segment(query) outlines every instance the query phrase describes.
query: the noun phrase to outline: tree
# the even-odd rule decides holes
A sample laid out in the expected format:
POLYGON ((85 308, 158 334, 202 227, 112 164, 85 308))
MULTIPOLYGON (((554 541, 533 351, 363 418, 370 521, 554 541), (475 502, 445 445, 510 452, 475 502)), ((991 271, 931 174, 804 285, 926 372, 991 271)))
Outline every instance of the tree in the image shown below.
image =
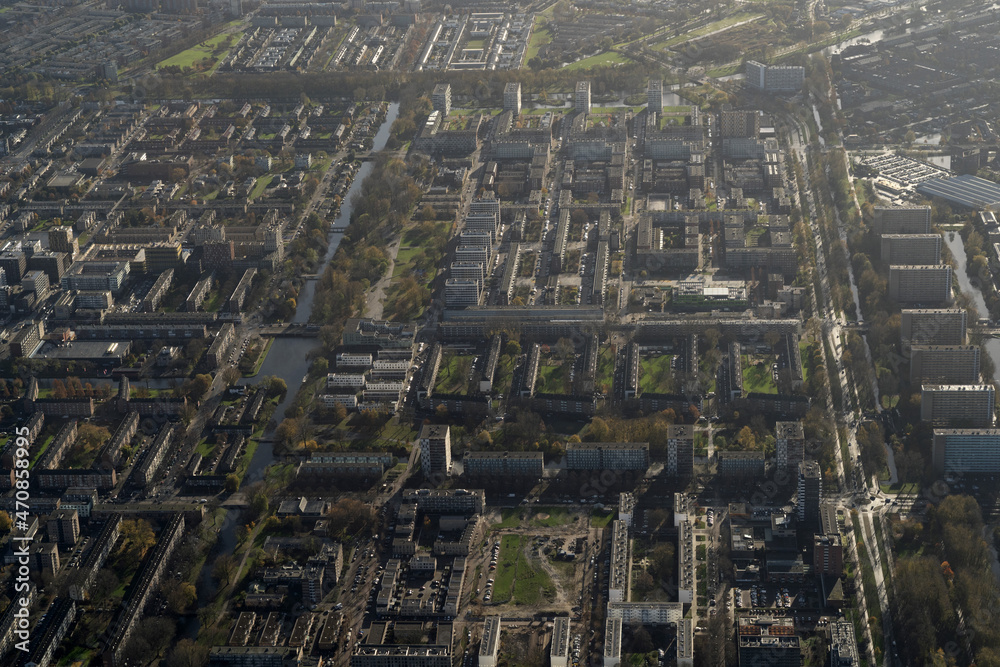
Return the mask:
POLYGON ((104 604, 121 583, 119 577, 111 569, 103 568, 98 571, 90 588, 89 592, 91 600, 95 605, 100 605, 104 604))
POLYGON ((77 445, 82 444, 87 451, 94 451, 103 446, 111 436, 109 429, 106 427, 97 426, 88 422, 83 422, 78 427, 77 445))
POLYGON ((262 385, 266 387, 267 395, 269 398, 278 397, 284 397, 288 392, 287 383, 282 378, 274 376, 269 376, 262 381, 262 385))
POLYGON ((139 562, 156 543, 155 535, 149 522, 144 519, 123 520, 120 528, 121 540, 119 551, 128 561, 139 562))
POLYGON ((186 383, 189 386, 188 395, 196 401, 202 400, 208 393, 212 385, 213 379, 209 374, 198 374, 186 383))
POLYGON ((226 475, 224 488, 227 493, 233 493, 237 491, 239 487, 240 481, 238 476, 232 473, 226 475))
POLYGON ((164 590, 168 606, 173 613, 180 614, 187 610, 194 602, 197 598, 197 591, 194 585, 188 582, 176 582, 169 578, 167 581, 168 590, 164 590))
POLYGON ((675 549, 672 543, 663 542, 658 544, 649 552, 647 556, 649 560, 649 572, 657 579, 661 581, 666 581, 671 579, 674 575, 675 563, 675 549))
POLYGON ((640 596, 644 596, 653 590, 654 586, 656 585, 652 576, 649 572, 642 570, 636 577, 634 585, 636 591, 640 596))
POLYGON ((369 505, 353 498, 343 498, 333 505, 327 512, 328 525, 331 536, 337 537, 358 536, 370 529, 374 522, 374 512, 369 505))
POLYGON ((62 380, 58 379, 54 379, 52 385, 52 397, 56 399, 63 399, 67 398, 67 392, 66 387, 62 380))
POLYGON ((232 583, 232 578, 236 573, 239 564, 231 554, 227 554, 217 558, 213 570, 213 575, 218 581, 224 585, 228 585, 232 583))
POLYGON ((200 645, 190 639, 181 639, 174 647, 170 653, 166 661, 167 667, 202 667, 208 662, 208 647, 200 645))
POLYGON ((749 426, 744 426, 738 433, 734 443, 735 449, 746 451, 750 451, 755 450, 757 446, 756 439, 753 432, 749 426))
POLYGON ((275 439, 286 447, 294 447, 305 439, 305 424, 303 418, 294 418, 290 417, 283 420, 278 426, 275 431, 275 439))

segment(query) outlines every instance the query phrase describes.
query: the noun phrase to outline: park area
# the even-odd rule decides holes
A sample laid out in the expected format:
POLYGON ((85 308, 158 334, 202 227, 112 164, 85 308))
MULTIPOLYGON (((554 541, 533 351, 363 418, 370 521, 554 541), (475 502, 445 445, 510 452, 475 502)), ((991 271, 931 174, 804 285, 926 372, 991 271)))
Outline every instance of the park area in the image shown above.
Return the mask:
POLYGON ((222 33, 158 63, 156 68, 160 69, 172 67, 197 69, 199 71, 204 71, 214 68, 229 50, 231 44, 235 43, 239 36, 227 33, 222 33))

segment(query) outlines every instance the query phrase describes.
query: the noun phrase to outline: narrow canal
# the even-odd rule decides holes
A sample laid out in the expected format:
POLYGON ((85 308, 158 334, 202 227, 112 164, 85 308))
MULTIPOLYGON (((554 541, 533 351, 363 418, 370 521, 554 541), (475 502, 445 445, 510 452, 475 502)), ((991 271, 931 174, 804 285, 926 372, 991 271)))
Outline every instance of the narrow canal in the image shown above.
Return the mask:
MULTIPOLYGON (((310 366, 310 355, 317 346, 316 340, 311 338, 279 337, 274 340, 267 357, 258 372, 258 377, 272 375, 284 379, 288 387, 287 395, 275 409, 274 420, 281 421, 310 366)), ((239 510, 228 510, 215 547, 203 567, 199 577, 199 604, 206 604, 214 598, 217 588, 212 572, 216 559, 233 553, 237 545, 236 534, 239 510)), ((367 161, 362 164, 342 202, 339 214, 331 228, 340 229, 346 227, 351 217, 353 199, 361 190, 362 184, 373 169, 372 163, 367 161)), ((273 444, 263 440, 257 448, 248 468, 243 484, 262 479, 266 468, 274 461, 273 444)), ((307 280, 300 293, 292 323, 304 323, 309 320, 315 295, 316 279, 307 280)), ((394 102, 389 105, 386 117, 374 137, 372 152, 384 150, 392 124, 398 115, 399 104, 394 102)), ((333 257, 343 237, 343 232, 331 232, 328 237, 329 245, 322 265, 318 273, 322 274, 333 257)), ((199 630, 199 623, 194 619, 184 631, 185 636, 195 637, 199 630)))

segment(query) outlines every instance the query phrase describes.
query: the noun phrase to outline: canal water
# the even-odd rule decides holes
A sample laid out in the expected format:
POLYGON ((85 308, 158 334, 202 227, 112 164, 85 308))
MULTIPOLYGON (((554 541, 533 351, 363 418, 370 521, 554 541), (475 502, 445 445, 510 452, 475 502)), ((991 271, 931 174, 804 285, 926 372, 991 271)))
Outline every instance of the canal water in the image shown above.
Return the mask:
MULTIPOLYGON (((945 241, 955 261, 955 273, 962 292, 970 295, 976 310, 981 318, 990 318, 981 290, 972 284, 966 272, 966 254, 963 241, 959 233, 945 232, 945 241)), ((994 381, 1000 384, 1000 339, 990 337, 984 340, 982 346, 993 361, 994 365, 994 381)))
MULTIPOLYGON (((317 340, 312 338, 276 337, 256 378, 250 379, 249 384, 262 377, 272 375, 284 379, 288 387, 287 395, 276 408, 273 418, 280 422, 309 369, 311 353, 317 348, 317 340)), ((229 510, 221 528, 216 545, 206 562, 199 576, 199 604, 205 604, 214 598, 217 588, 211 572, 217 557, 232 554, 237 546, 236 531, 239 524, 238 517, 240 510, 229 510)), ((363 181, 372 172, 373 162, 367 161, 362 164, 342 202, 339 214, 331 227, 341 229, 347 226, 351 216, 354 197, 360 193, 363 181)), ((273 444, 266 440, 260 442, 249 465, 244 481, 244 485, 263 479, 264 471, 274 460, 273 444)), ((309 320, 315 295, 316 279, 307 280, 300 293, 292 323, 305 323, 309 320)), ((372 152, 384 150, 393 123, 398 115, 399 103, 391 103, 384 121, 374 137, 372 152)), ((344 233, 332 231, 328 237, 329 245, 318 274, 322 274, 339 246, 344 233)), ((195 617, 183 631, 185 636, 196 637, 200 625, 195 617)))

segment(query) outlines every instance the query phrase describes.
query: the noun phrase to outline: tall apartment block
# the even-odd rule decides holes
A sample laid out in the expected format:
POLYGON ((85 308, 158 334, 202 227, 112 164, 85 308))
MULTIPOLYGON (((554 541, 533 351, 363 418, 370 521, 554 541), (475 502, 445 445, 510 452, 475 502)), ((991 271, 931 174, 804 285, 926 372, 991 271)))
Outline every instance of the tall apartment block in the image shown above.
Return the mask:
POLYGON ((822 474, 819 464, 814 461, 803 461, 799 466, 797 497, 797 512, 799 521, 818 527, 820 512, 820 505, 822 501, 822 474))
POLYGON ((648 82, 647 93, 647 113, 661 113, 663 109, 663 84, 662 79, 652 79, 648 82))
POLYGON ((849 621, 838 621, 830 625, 830 667, 859 667, 861 663, 853 623, 849 621))
POLYGON ((73 227, 68 225, 64 225, 51 228, 48 234, 49 247, 52 252, 60 252, 69 254, 71 258, 75 258, 79 253, 79 242, 74 238, 73 227))
POLYGON ((815 574, 834 576, 841 576, 843 572, 843 545, 839 532, 830 534, 815 534, 813 542, 813 570, 815 574))
POLYGON ((438 84, 433 88, 431 99, 433 109, 440 111, 442 116, 446 116, 450 113, 452 102, 451 88, 449 84, 446 83, 442 84, 438 84))
POLYGON ((952 269, 950 265, 891 265, 889 272, 889 281, 888 290, 890 298, 900 303, 949 303, 952 298, 952 269))
POLYGON ((801 653, 799 637, 794 633, 794 620, 789 618, 757 617, 739 617, 737 629, 739 662, 740 667, 796 667, 801 664, 800 653, 801 653))
POLYGON ((648 443, 571 443, 567 445, 566 464, 567 469, 574 470, 645 470, 649 464, 649 448, 648 443))
POLYGON ((580 81, 576 83, 575 96, 575 102, 574 109, 576 113, 589 114, 592 108, 591 101, 591 83, 588 81, 580 81))
POLYGON ((804 430, 801 421, 778 421, 775 427, 775 455, 777 468, 784 471, 790 475, 796 475, 799 468, 799 464, 804 460, 805 442, 804 430))
POLYGON ((945 473, 1000 473, 1000 429, 966 429, 935 429, 933 434, 932 458, 934 467, 937 471, 945 473))
POLYGON ((446 425, 423 425, 419 438, 421 463, 425 475, 437 472, 442 472, 446 475, 450 475, 452 466, 450 432, 450 427, 446 425))
POLYGON ((942 237, 938 234, 882 234, 881 239, 881 260, 888 265, 914 264, 919 265, 935 265, 941 263, 941 253, 942 237))
POLYGON ((921 397, 921 420, 942 426, 973 428, 986 428, 993 425, 993 413, 995 397, 995 390, 992 384, 971 385, 923 385, 921 397))
POLYGON ((928 384, 974 384, 980 382, 980 347, 975 345, 913 345, 910 351, 910 382, 917 385, 928 384))
POLYGON ((551 667, 568 667, 569 661, 569 644, 571 624, 569 618, 564 616, 558 616, 554 619, 550 652, 550 663, 551 667))
POLYGON ((502 625, 500 616, 488 616, 484 621, 482 635, 482 639, 478 659, 478 667, 494 667, 497 663, 502 625))
POLYGON ((694 425, 674 424, 668 427, 667 455, 666 474, 670 476, 684 478, 691 477, 693 473, 694 425))
POLYGON ((757 111, 749 110, 729 111, 725 110, 720 113, 720 133, 722 138, 757 138, 760 133, 760 115, 757 111))
POLYGON ((522 102, 521 95, 521 84, 518 82, 510 82, 505 85, 503 96, 503 107, 504 111, 510 111, 515 115, 519 115, 521 111, 521 106, 522 102))
POLYGON ((959 308, 949 308, 945 309, 902 309, 901 314, 901 341, 904 348, 911 345, 963 345, 966 341, 967 321, 968 315, 966 310, 959 308))
POLYGON ((76 509, 69 510, 61 509, 55 512, 49 517, 48 524, 48 530, 49 540, 63 546, 72 546, 76 544, 80 536, 79 515, 76 509))
POLYGON ((926 234, 931 232, 931 211, 929 206, 919 206, 917 207, 875 207, 872 227, 877 234, 926 234))
POLYGON ((510 478, 542 478, 544 471, 544 455, 540 452, 499 451, 501 452, 467 452, 463 459, 464 474, 475 477, 487 477, 495 479, 510 478))
POLYGON ((800 66, 771 66, 755 61, 747 61, 745 68, 745 82, 748 87, 767 92, 793 92, 801 90, 804 83, 804 68, 800 66))

